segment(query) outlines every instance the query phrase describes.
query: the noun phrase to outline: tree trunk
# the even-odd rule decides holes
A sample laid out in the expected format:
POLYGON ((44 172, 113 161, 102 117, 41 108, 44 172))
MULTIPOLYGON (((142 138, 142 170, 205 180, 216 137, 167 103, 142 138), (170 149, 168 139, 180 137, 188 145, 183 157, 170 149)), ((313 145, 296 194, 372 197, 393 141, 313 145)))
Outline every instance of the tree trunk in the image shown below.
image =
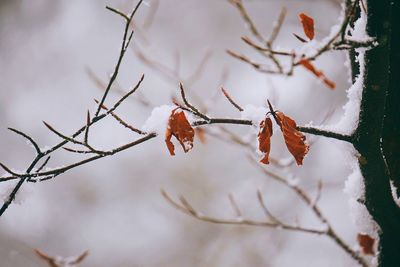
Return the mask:
POLYGON ((365 65, 363 89, 359 124, 354 136, 355 140, 355 146, 361 155, 359 159, 360 168, 364 178, 365 188, 365 204, 369 212, 380 228, 379 235, 380 239, 379 250, 379 267, 391 267, 400 266, 400 210, 392 196, 390 181, 400 189, 400 73, 400 20, 400 0, 367 0, 367 33, 378 41, 379 45, 365 53, 365 65))

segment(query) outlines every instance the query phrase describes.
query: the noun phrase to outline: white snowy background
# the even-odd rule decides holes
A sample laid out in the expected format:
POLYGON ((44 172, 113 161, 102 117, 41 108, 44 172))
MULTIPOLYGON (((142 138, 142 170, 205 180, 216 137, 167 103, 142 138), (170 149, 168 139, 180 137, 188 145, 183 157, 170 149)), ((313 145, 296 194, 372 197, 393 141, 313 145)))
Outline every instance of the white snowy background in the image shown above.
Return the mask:
MULTIPOLYGON (((333 242, 325 237, 264 228, 215 225, 198 221, 179 212, 166 203, 159 192, 162 187, 173 196, 182 194, 201 212, 219 217, 235 218, 226 195, 233 193, 247 218, 263 219, 263 214, 257 203, 256 190, 262 191, 271 210, 282 219, 292 222, 297 218, 303 226, 319 226, 307 208, 289 191, 262 174, 248 161, 248 150, 208 137, 206 145, 196 141, 192 152, 185 154, 176 146, 177 156, 171 157, 161 137, 117 155, 75 169, 51 181, 24 186, 16 201, 0 219, 0 266, 45 266, 33 252, 33 248, 41 249, 51 255, 72 256, 88 249, 91 253, 81 266, 113 267, 137 266, 355 266, 355 262, 333 242)), ((31 134, 43 148, 60 140, 45 128, 41 121, 46 121, 64 133, 71 133, 85 122, 87 109, 95 109, 93 99, 101 96, 101 92, 88 77, 85 70, 89 68, 105 81, 109 77, 117 58, 123 27, 122 19, 103 8, 106 4, 128 11, 135 2, 124 0, 113 1, 95 0, 1 0, 0 8, 0 161, 17 170, 24 170, 34 155, 34 151, 21 138, 6 129, 13 127, 31 134)), ((328 114, 332 114, 324 124, 334 124, 341 119, 349 85, 345 53, 337 52, 324 55, 315 64, 338 85, 334 91, 328 89, 306 70, 296 69, 294 77, 265 76, 227 55, 225 49, 231 49, 260 60, 258 54, 243 44, 239 37, 249 34, 236 9, 225 0, 161 0, 153 24, 145 33, 135 35, 134 41, 150 58, 172 67, 179 52, 181 75, 188 78, 208 51, 213 51, 199 81, 188 88, 188 96, 196 105, 196 95, 210 103, 210 115, 241 117, 218 90, 222 84, 241 105, 265 106, 266 98, 271 99, 277 107, 303 125, 311 122, 317 126, 328 114)), ((324 184, 320 206, 337 231, 352 247, 356 246, 356 230, 350 210, 349 198, 343 190, 346 179, 351 172, 349 148, 339 141, 306 135, 313 144, 301 167, 294 166, 284 171, 294 177, 303 188, 312 195, 316 195, 318 179, 324 184)), ((318 41, 328 35, 331 27, 339 22, 340 6, 336 1, 258 1, 244 2, 263 34, 268 35, 281 7, 288 7, 287 19, 276 43, 282 49, 300 48, 301 44, 291 33, 303 33, 296 14, 304 12, 315 18, 318 41)), ((178 94, 178 82, 167 81, 155 71, 147 67, 129 50, 122 67, 119 83, 126 91, 144 72, 146 76, 140 91, 155 107, 171 103, 170 97, 178 94)), ((104 148, 117 146, 136 138, 113 121, 107 121, 94 128, 90 133, 94 144, 104 148)), ((121 107, 119 114, 139 128, 151 114, 152 107, 145 107, 133 98, 121 107)), ((285 160, 290 157, 280 136, 275 134, 270 156, 285 160)), ((64 165, 76 158, 63 151, 51 160, 49 167, 64 165)), ((141 25, 150 9, 151 0, 147 0, 136 17, 136 23, 141 25)), ((250 129, 242 126, 228 127, 243 136, 249 136, 250 129)), ((0 193, 3 198, 13 183, 2 183, 0 193)), ((107 103, 119 98, 119 93, 112 93, 107 103)))

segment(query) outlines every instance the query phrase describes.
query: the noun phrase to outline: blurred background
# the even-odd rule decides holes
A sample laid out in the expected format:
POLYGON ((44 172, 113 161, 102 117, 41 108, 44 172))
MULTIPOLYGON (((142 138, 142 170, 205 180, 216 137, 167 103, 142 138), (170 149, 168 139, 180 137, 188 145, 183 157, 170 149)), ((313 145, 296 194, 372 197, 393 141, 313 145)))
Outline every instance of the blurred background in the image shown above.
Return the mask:
MULTIPOLYGON (((160 193, 162 188, 172 196, 184 195, 197 210, 205 214, 221 218, 236 218, 227 196, 233 194, 245 217, 262 221, 264 215, 257 201, 256 191, 261 190, 271 211, 284 221, 310 227, 320 226, 309 209, 291 192, 260 172, 248 159, 249 155, 259 157, 255 152, 208 135, 204 144, 196 140, 193 150, 185 154, 177 146, 177 155, 171 158, 161 137, 111 157, 85 165, 49 181, 35 184, 25 184, 15 202, 0 219, 0 266, 47 266, 32 251, 37 248, 51 255, 72 256, 89 249, 90 253, 81 266, 114 267, 133 266, 354 266, 355 262, 332 241, 322 236, 258 227, 217 225, 199 221, 180 212, 167 203, 160 193)), ((137 82, 143 72, 146 76, 139 93, 121 106, 118 114, 137 127, 142 127, 154 107, 171 103, 171 97, 178 95, 178 81, 185 82, 189 99, 211 115, 221 117, 241 117, 219 91, 223 85, 241 105, 264 106, 268 97, 277 107, 302 125, 309 123, 335 124, 343 113, 349 76, 344 64, 347 56, 341 52, 326 53, 315 64, 338 85, 334 91, 328 89, 306 70, 297 68, 293 77, 265 75, 229 56, 225 49, 230 49, 261 61, 259 54, 244 44, 239 37, 250 35, 236 8, 224 0, 146 0, 135 18, 136 30, 132 47, 126 55, 118 81, 106 103, 111 104, 121 96, 119 90, 126 91, 137 82), (178 75, 157 69, 162 64, 161 69, 179 70, 178 75)), ((106 82, 113 69, 118 55, 124 25, 122 19, 104 8, 107 4, 128 13, 137 2, 129 0, 68 0, 0 0, 0 161, 17 170, 24 170, 34 156, 34 151, 23 139, 9 131, 7 127, 17 128, 32 135, 42 147, 50 146, 61 140, 45 128, 41 121, 45 121, 69 135, 85 123, 87 110, 95 111, 94 98, 101 98, 102 93, 89 73, 106 82)), ((343 191, 344 182, 350 171, 345 145, 338 141, 306 135, 313 144, 302 166, 291 165, 277 172, 295 181, 312 196, 317 196, 318 180, 324 184, 319 205, 340 236, 352 247, 356 246, 356 230, 349 211, 348 198, 343 191)), ((243 2, 264 36, 269 35, 282 7, 287 7, 286 20, 276 42, 280 49, 301 48, 301 44, 291 33, 303 34, 297 15, 302 11, 313 17, 316 23, 316 37, 319 41, 329 34, 331 26, 337 24, 340 11, 340 1, 286 1, 255 0, 243 2)), ((90 139, 94 146, 106 149, 121 145, 137 137, 111 119, 99 124, 90 131, 90 139)), ((287 163, 290 158, 280 135, 276 134, 273 141, 271 156, 287 163)), ((76 161, 76 156, 63 150, 54 156, 48 167, 56 167, 76 161)), ((253 131, 246 127, 234 126, 226 128, 244 138, 256 140, 253 131)), ((0 197, 5 198, 15 182, 0 184, 0 197)), ((219 127, 211 126, 208 131, 219 134, 219 127)))

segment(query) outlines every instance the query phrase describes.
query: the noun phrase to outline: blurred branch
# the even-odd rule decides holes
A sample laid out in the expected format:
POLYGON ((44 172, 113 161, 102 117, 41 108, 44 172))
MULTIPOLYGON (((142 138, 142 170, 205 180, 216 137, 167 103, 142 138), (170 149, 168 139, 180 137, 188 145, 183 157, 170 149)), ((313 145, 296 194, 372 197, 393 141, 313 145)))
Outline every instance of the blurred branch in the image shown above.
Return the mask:
POLYGON ((163 190, 161 190, 162 196, 175 208, 182 212, 202 221, 218 224, 235 225, 257 226, 282 229, 321 235, 325 236, 332 240, 352 258, 362 266, 367 267, 369 266, 365 260, 358 251, 353 250, 336 232, 328 220, 322 212, 316 203, 320 197, 322 186, 320 182, 318 184, 317 198, 314 202, 307 192, 294 183, 291 182, 287 179, 261 166, 258 161, 250 157, 251 162, 262 171, 262 173, 268 177, 273 179, 292 191, 297 197, 299 197, 324 226, 324 230, 311 228, 300 226, 296 221, 294 224, 290 224, 283 222, 270 212, 266 205, 261 192, 257 190, 257 198, 261 208, 268 220, 264 221, 260 221, 244 218, 242 217, 242 213, 235 200, 232 194, 228 194, 230 203, 237 217, 232 219, 219 218, 212 216, 206 215, 198 211, 182 196, 179 197, 179 202, 174 200, 170 195, 163 190))
MULTIPOLYGON (((355 10, 360 4, 360 0, 346 0, 346 2, 343 19, 336 33, 330 37, 325 39, 315 51, 314 53, 308 55, 303 53, 301 54, 297 54, 293 51, 286 51, 276 50, 273 48, 273 44, 282 27, 283 22, 286 15, 286 8, 282 9, 277 21, 268 40, 262 36, 247 12, 241 0, 227 0, 231 3, 239 10, 242 18, 249 27, 251 33, 261 44, 257 44, 248 37, 242 37, 243 41, 262 55, 272 61, 276 68, 276 70, 262 63, 256 62, 245 56, 231 50, 227 50, 227 53, 231 56, 251 66, 260 72, 268 74, 292 75, 295 67, 301 66, 303 61, 313 61, 320 57, 324 53, 334 50, 350 50, 362 47, 367 48, 371 48, 377 45, 375 40, 368 40, 362 41, 352 40, 351 36, 347 36, 346 31, 350 22, 356 14, 355 10), (292 58, 291 63, 284 69, 279 57, 286 57, 288 56, 292 58)), ((297 35, 295 34, 296 37, 301 38, 297 35)), ((303 42, 307 42, 307 40, 303 40, 303 42)))
POLYGON ((308 228, 276 222, 262 221, 258 221, 250 219, 246 219, 239 217, 232 219, 223 219, 205 215, 193 208, 189 202, 182 196, 179 197, 179 202, 174 200, 170 195, 163 190, 161 190, 162 196, 174 207, 182 212, 202 221, 218 224, 238 225, 253 226, 265 227, 283 229, 287 230, 303 232, 316 234, 321 235, 327 234, 324 230, 320 230, 316 229, 308 228))

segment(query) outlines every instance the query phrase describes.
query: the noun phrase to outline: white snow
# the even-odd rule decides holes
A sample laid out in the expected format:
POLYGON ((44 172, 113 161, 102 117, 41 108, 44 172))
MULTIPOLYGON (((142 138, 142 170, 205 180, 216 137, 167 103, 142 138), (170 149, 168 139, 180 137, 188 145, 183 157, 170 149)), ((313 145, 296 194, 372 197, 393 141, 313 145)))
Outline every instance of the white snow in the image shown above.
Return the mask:
POLYGON ((162 134, 165 133, 170 115, 171 115, 172 110, 176 108, 176 106, 170 105, 163 105, 153 109, 150 116, 146 121, 142 127, 141 129, 146 132, 151 133, 149 132, 154 132, 158 134, 162 134))
POLYGON ((397 189, 393 182, 394 181, 390 181, 390 184, 392 196, 397 205, 400 207, 400 196, 397 195, 397 189))
POLYGON ((365 233, 377 239, 378 237, 377 231, 378 227, 376 223, 373 220, 366 207, 362 202, 365 198, 365 187, 363 181, 363 177, 360 170, 357 159, 360 155, 356 152, 354 148, 347 148, 345 149, 351 153, 345 156, 349 157, 347 161, 351 164, 352 173, 350 174, 345 182, 344 191, 349 197, 349 204, 351 215, 356 226, 359 232, 365 233))
POLYGON ((351 40, 353 40, 361 42, 366 42, 371 40, 371 36, 370 38, 366 33, 365 29, 366 29, 367 18, 365 13, 361 11, 360 18, 355 22, 354 27, 354 28, 351 33, 351 40))
MULTIPOLYGON (((346 144, 344 150, 349 152, 347 162, 349 162, 352 172, 345 182, 344 191, 349 197, 349 205, 354 222, 359 232, 365 233, 377 239, 378 239, 378 225, 374 222, 365 205, 362 203, 365 199, 365 186, 363 182, 363 177, 359 167, 358 159, 359 155, 352 146, 346 144)), ((355 50, 358 52, 357 60, 360 67, 359 74, 355 81, 347 91, 348 102, 343 106, 344 113, 339 122, 335 125, 317 127, 327 130, 349 135, 354 132, 358 124, 363 87, 365 64, 364 60, 365 48, 360 48, 355 50)), ((366 32, 366 15, 362 12, 360 17, 355 23, 355 27, 352 33, 352 39, 354 40, 363 41, 370 40, 366 32)), ((349 67, 348 62, 346 67, 349 67)))
MULTIPOLYGON (((365 52, 365 48, 359 48, 355 50, 358 52, 357 60, 359 64, 360 68, 360 73, 357 77, 354 83, 350 87, 347 91, 347 95, 348 101, 343 107, 344 113, 342 117, 339 122, 334 125, 330 125, 326 126, 322 125, 318 126, 308 125, 310 126, 324 130, 326 130, 348 135, 352 134, 355 130, 358 124, 362 95, 364 76, 365 65, 364 58, 365 52)), ((355 27, 352 33, 354 35, 354 39, 361 41, 366 41, 371 39, 367 34, 365 30, 366 28, 366 15, 362 12, 361 16, 355 23, 355 27)), ((344 63, 348 67, 350 67, 348 63, 344 63)))
POLYGON ((260 129, 259 126, 260 126, 260 122, 265 119, 268 109, 262 106, 258 107, 250 104, 247 105, 243 106, 243 111, 241 111, 241 119, 250 120, 252 121, 253 125, 252 127, 249 127, 249 131, 247 135, 243 136, 242 139, 246 142, 252 144, 254 144, 255 152, 255 153, 260 156, 264 154, 258 150, 258 139, 255 137, 258 133, 260 129))
MULTIPOLYGON (((353 170, 351 174, 350 174, 345 182, 344 191, 347 194, 351 197, 357 199, 361 199, 359 198, 363 197, 364 191, 363 177, 357 164, 352 164, 355 166, 352 166, 353 170)), ((354 158, 353 161, 355 160, 354 158)))
POLYGON ((243 111, 241 113, 241 118, 243 119, 250 120, 254 123, 252 124, 258 127, 260 121, 264 120, 268 111, 267 108, 263 107, 257 107, 253 105, 250 104, 243 107, 243 111))
MULTIPOLYGON (((22 204, 29 196, 29 194, 34 190, 31 188, 34 184, 25 182, 19 190, 16 195, 13 201, 14 204, 22 204)), ((3 202, 7 202, 10 195, 14 189, 16 185, 19 180, 14 180, 16 181, 3 182, 1 187, 0 188, 0 200, 3 200, 3 202)))

